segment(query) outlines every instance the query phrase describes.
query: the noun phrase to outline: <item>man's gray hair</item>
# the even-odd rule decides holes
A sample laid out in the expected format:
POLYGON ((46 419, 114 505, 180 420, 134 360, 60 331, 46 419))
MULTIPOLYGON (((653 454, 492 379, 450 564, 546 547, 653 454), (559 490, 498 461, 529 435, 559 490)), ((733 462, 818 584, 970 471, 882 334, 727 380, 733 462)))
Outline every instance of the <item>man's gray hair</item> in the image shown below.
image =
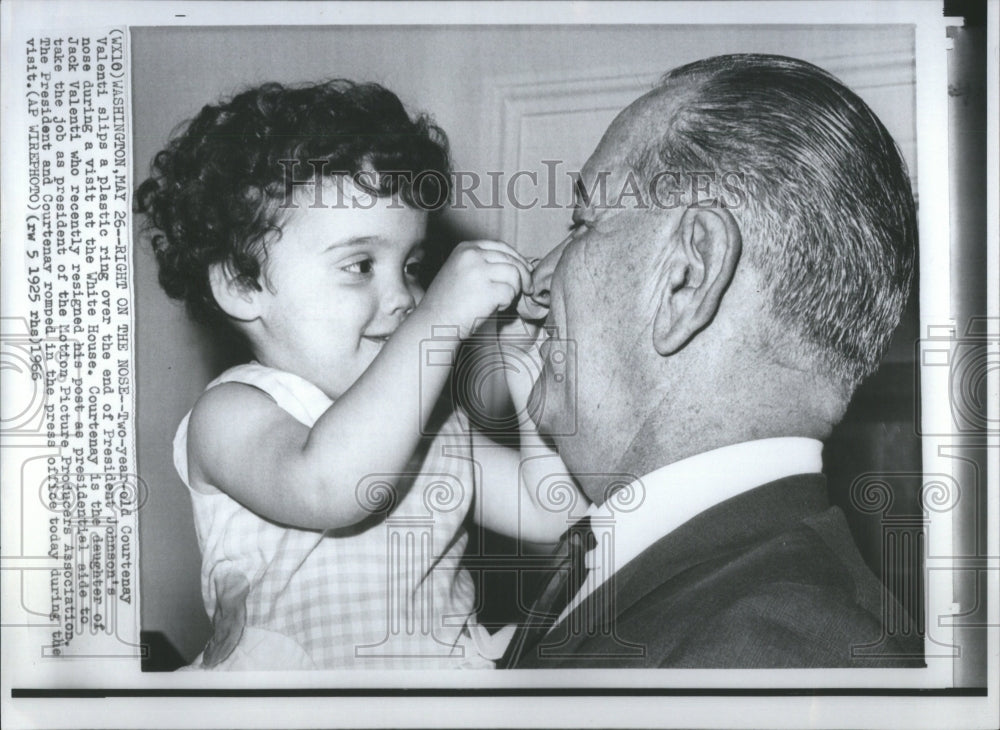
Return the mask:
POLYGON ((773 55, 739 54, 709 58, 669 71, 660 83, 671 95, 671 109, 662 137, 630 156, 638 174, 649 181, 659 169, 740 173, 746 200, 734 211, 744 238, 744 256, 769 289, 771 315, 779 328, 790 328, 818 366, 850 391, 877 368, 905 306, 914 267, 917 233, 915 205, 904 160, 892 137, 867 105, 832 75, 804 61, 773 55))

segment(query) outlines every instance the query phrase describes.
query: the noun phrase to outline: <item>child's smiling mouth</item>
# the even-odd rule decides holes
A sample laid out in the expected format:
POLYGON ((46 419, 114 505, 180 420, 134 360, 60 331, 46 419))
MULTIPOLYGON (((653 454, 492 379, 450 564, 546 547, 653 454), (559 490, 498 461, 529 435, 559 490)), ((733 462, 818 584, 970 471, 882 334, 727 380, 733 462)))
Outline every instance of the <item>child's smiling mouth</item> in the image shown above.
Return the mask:
POLYGON ((391 332, 390 334, 380 335, 362 335, 362 338, 371 342, 375 344, 380 347, 384 345, 388 340, 391 336, 391 332))

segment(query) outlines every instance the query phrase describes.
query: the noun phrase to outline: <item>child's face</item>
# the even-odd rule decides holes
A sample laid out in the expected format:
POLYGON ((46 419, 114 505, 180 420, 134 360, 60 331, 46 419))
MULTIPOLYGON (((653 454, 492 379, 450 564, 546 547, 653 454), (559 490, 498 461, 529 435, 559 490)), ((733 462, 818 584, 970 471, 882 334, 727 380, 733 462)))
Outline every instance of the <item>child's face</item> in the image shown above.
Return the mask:
POLYGON ((424 295, 418 279, 427 225, 427 213, 410 207, 397 199, 372 197, 344 180, 340 192, 328 185, 322 190, 325 207, 309 208, 314 201, 312 187, 295 197, 299 208, 290 213, 279 240, 268 248, 261 292, 253 294, 259 302, 258 336, 253 338, 257 357, 265 364, 299 374, 336 399, 366 370, 385 342, 424 295))

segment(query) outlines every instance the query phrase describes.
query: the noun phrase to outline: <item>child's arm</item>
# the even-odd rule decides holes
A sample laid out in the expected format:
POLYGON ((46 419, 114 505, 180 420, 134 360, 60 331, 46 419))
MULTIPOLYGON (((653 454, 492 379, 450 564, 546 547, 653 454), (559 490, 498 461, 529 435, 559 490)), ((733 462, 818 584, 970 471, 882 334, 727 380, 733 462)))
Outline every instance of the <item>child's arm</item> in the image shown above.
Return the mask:
POLYGON ((484 527, 516 539, 530 542, 555 543, 571 524, 570 505, 577 502, 572 514, 581 514, 587 504, 586 499, 579 491, 557 453, 546 446, 532 426, 520 428, 522 446, 520 451, 497 444, 480 433, 473 432, 473 453, 481 468, 480 479, 475 483, 478 505, 478 520, 484 527))
POLYGON ((533 326, 517 320, 506 326, 499 325, 498 338, 502 358, 511 358, 504 348, 510 348, 515 356, 504 369, 509 391, 519 420, 520 452, 498 445, 479 433, 473 432, 474 459, 482 466, 481 479, 477 484, 477 498, 480 504, 479 519, 482 525, 502 534, 532 542, 555 542, 571 524, 570 513, 578 515, 587 507, 587 500, 579 490, 558 454, 540 437, 537 428, 528 415, 528 407, 531 379, 524 366, 527 360, 535 361, 534 373, 538 373, 541 367, 538 349, 534 341, 540 331, 533 326))
MULTIPOLYGON (((208 390, 193 408, 189 429, 189 468, 192 474, 215 486, 267 519, 303 528, 328 529, 356 524, 371 514, 354 492, 368 474, 403 474, 423 429, 421 399, 433 404, 449 376, 449 368, 420 368, 420 345, 440 325, 458 326, 459 339, 466 339, 480 320, 509 305, 531 278, 524 259, 506 244, 484 241, 463 243, 449 258, 422 301, 394 333, 361 377, 309 428, 295 420, 264 393, 246 384, 227 383, 208 390)), ((457 350, 458 338, 450 345, 457 350)))

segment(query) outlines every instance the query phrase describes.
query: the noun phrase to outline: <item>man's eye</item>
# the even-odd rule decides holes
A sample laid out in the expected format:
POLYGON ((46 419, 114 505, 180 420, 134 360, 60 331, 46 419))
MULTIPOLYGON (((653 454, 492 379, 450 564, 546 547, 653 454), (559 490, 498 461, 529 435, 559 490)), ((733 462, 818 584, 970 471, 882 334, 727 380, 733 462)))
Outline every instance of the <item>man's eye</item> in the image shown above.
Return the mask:
POLYGON ((363 275, 370 274, 373 269, 373 261, 370 259, 363 259, 351 263, 341 268, 346 272, 363 275))
POLYGON ((590 223, 582 220, 574 222, 571 222, 568 227, 568 232, 574 233, 591 227, 590 223))

